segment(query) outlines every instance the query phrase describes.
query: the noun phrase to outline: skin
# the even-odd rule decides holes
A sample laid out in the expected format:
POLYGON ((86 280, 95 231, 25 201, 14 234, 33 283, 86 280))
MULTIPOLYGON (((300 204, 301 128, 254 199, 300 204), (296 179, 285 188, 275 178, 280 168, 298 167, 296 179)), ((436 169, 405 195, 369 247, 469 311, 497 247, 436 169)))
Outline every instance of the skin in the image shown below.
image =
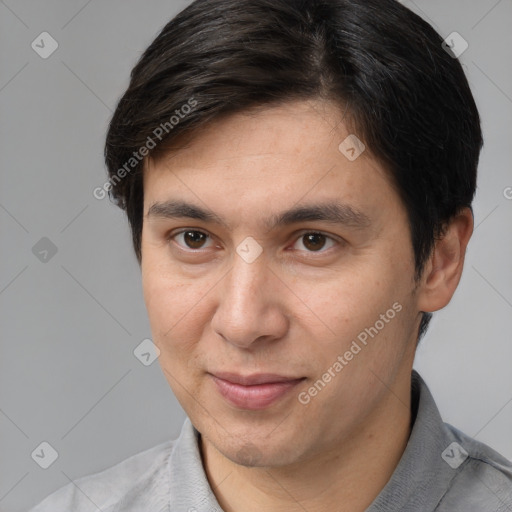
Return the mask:
POLYGON ((144 212, 141 264, 144 294, 154 341, 161 351, 159 361, 171 388, 201 436, 200 448, 207 477, 221 506, 227 511, 365 511, 386 484, 400 459, 410 434, 410 395, 411 373, 421 312, 438 310, 449 302, 460 279, 466 247, 474 225, 471 213, 467 208, 448 225, 445 236, 438 241, 419 283, 414 280, 414 260, 406 212, 384 168, 373 158, 369 148, 351 162, 337 148, 351 132, 334 105, 319 101, 298 101, 253 112, 228 116, 199 131, 186 143, 155 160, 147 159, 144 172, 144 212), (253 411, 233 406, 220 395, 208 372, 228 371, 244 375, 267 372, 306 379, 267 409, 253 411), (319 204, 330 200, 342 202, 369 217, 369 226, 356 227, 322 221, 303 221, 269 230, 263 220, 293 206, 319 204), (397 302, 402 308, 306 405, 297 400, 299 392, 308 390, 350 347, 359 334, 380 319, 397 302), (148 213, 152 204, 178 198, 216 213, 226 225, 189 218, 168 218, 148 213), (250 264, 235 251, 246 237, 255 238, 263 252, 250 264), (180 230, 198 230, 206 235, 185 236, 180 230), (312 243, 305 234, 321 233, 312 243))

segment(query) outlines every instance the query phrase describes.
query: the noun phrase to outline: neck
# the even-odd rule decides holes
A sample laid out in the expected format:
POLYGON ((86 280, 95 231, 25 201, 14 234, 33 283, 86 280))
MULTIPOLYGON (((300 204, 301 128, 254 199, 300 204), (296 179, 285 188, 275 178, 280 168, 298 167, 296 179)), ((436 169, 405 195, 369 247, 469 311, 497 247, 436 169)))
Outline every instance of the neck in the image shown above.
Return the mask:
POLYGON ((356 425, 353 433, 325 452, 287 466, 277 467, 247 467, 236 464, 222 455, 207 439, 201 436, 201 448, 205 470, 210 484, 219 503, 226 512, 250 512, 264 510, 275 512, 304 512, 318 512, 328 510, 362 512, 368 508, 390 479, 404 451, 410 434, 411 413, 410 374, 400 386, 390 390, 378 408, 365 420, 364 425, 356 425))

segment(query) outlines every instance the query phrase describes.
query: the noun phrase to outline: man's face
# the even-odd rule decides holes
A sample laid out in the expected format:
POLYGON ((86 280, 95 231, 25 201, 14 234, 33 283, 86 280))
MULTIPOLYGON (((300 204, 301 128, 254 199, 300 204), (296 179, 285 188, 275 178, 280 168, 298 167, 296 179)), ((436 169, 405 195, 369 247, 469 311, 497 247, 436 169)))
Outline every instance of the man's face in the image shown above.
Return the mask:
POLYGON ((144 170, 144 217, 142 239, 142 273, 144 294, 155 344, 161 349, 159 361, 170 386, 194 425, 222 455, 240 464, 274 466, 289 464, 326 452, 335 445, 347 446, 355 436, 369 435, 398 401, 406 402, 419 318, 414 280, 414 262, 406 212, 386 173, 366 151, 354 160, 349 141, 341 152, 339 146, 350 134, 333 105, 316 102, 296 102, 250 115, 238 114, 216 122, 198 134, 186 147, 150 163, 144 170), (213 213, 215 218, 198 218, 192 211, 172 207, 177 200, 213 213), (323 219, 326 205, 338 205, 338 221, 323 219), (266 384, 245 386, 235 381, 258 375, 266 384), (311 209, 310 214, 280 217, 284 212, 301 208, 311 209))

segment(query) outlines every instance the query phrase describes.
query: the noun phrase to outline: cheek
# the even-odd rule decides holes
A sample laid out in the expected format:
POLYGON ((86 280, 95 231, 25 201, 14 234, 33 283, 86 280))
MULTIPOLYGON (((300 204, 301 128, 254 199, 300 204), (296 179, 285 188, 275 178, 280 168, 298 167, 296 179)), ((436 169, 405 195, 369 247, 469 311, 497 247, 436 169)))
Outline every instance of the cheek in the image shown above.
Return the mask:
POLYGON ((180 281, 178 272, 172 269, 165 256, 165 252, 160 248, 154 248, 149 244, 143 245, 143 257, 141 266, 143 295, 151 325, 153 330, 157 330, 160 335, 167 333, 178 320, 190 307, 189 303, 192 299, 190 292, 193 288, 180 281))
POLYGON ((167 351, 172 350, 180 344, 186 346, 188 340, 186 333, 193 335, 190 328, 198 323, 193 321, 195 313, 194 308, 198 301, 193 288, 154 269, 143 271, 143 290, 146 307, 155 343, 162 350, 167 351))
POLYGON ((192 377, 198 367, 202 366, 200 360, 204 362, 205 356, 205 331, 209 324, 214 306, 212 302, 212 295, 207 293, 215 284, 216 280, 191 280, 179 277, 176 272, 171 272, 165 269, 160 272, 153 267, 149 267, 143 271, 143 284, 144 296, 154 343, 160 350, 160 365, 164 368, 184 381, 192 377))
POLYGON ((156 329, 159 331, 165 328, 168 329, 172 326, 172 318, 169 317, 175 310, 173 302, 175 301, 175 295, 172 291, 172 284, 162 279, 159 272, 154 267, 150 270, 143 268, 142 277, 143 295, 152 329, 156 329), (164 322, 167 324, 165 327, 164 322))
POLYGON ((319 363, 318 370, 330 367, 339 355, 343 355, 352 345, 353 341, 357 341, 361 348, 351 360, 357 360, 360 364, 351 362, 349 366, 354 370, 361 365, 365 366, 371 362, 372 366, 380 361, 390 361, 402 347, 398 340, 408 339, 404 317, 411 314, 406 312, 405 306, 410 300, 410 289, 407 285, 405 272, 398 268, 391 260, 380 257, 373 259, 369 259, 358 268, 354 267, 337 273, 329 280, 315 283, 315 287, 297 287, 297 295, 305 297, 304 302, 315 315, 316 335, 311 336, 316 341, 310 347, 319 363))
POLYGON ((378 276, 385 275, 380 268, 368 269, 359 269, 351 268, 335 274, 329 279, 318 281, 312 287, 310 283, 297 284, 296 293, 298 297, 304 298, 303 302, 332 333, 343 337, 355 335, 358 328, 364 328, 368 322, 381 312, 382 307, 388 308, 395 300, 388 284, 378 276))

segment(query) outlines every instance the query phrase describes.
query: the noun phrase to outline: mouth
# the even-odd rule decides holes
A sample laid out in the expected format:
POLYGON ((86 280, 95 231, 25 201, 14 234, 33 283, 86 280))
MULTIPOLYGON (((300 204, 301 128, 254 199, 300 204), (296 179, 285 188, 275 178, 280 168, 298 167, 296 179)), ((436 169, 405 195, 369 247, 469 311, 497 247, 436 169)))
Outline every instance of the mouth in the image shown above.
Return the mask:
POLYGON ((215 374, 209 373, 220 395, 232 405, 241 409, 256 410, 264 409, 275 403, 286 395, 301 382, 306 379, 303 377, 289 377, 281 375, 266 373, 244 376, 232 373, 221 372, 215 374))

